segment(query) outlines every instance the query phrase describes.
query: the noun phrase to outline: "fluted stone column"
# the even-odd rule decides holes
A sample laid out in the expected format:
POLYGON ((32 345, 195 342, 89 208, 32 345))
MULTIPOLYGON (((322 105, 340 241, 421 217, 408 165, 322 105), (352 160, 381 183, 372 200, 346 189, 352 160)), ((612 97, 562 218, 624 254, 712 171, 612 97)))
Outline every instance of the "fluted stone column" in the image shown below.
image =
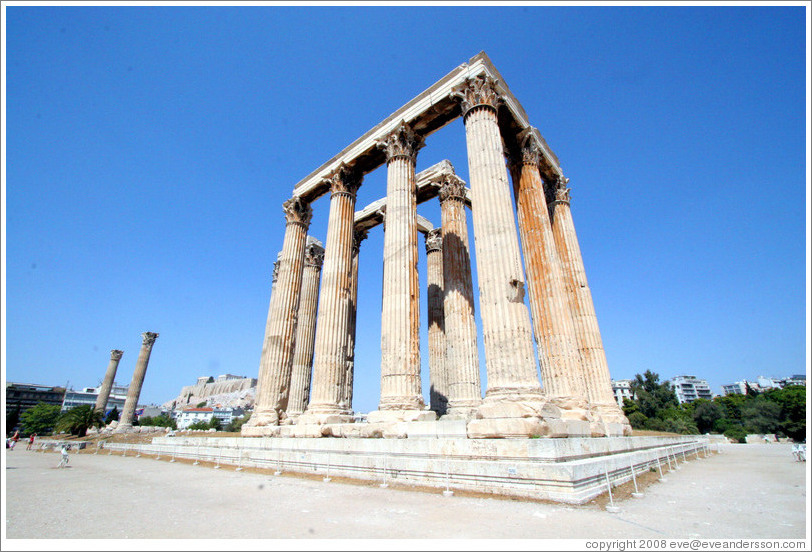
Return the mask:
POLYGON ((562 178, 548 187, 547 198, 551 216, 553 233, 561 264, 565 291, 571 311, 575 330, 576 344, 581 354, 589 400, 593 409, 603 422, 610 424, 607 431, 611 434, 631 434, 631 428, 624 414, 617 404, 612 390, 610 376, 590 289, 588 285, 583 262, 571 214, 569 190, 566 186, 568 179, 562 178))
POLYGON ((470 254, 465 202, 465 182, 453 175, 448 175, 439 189, 443 239, 443 257, 444 319, 446 350, 446 364, 448 403, 447 414, 451 417, 467 417, 471 410, 481 404, 481 386, 470 254))
POLYGON ((342 407, 348 411, 352 411, 354 374, 357 310, 358 284, 359 259, 360 247, 361 242, 368 236, 368 230, 355 230, 353 236, 352 262, 351 275, 350 294, 348 300, 349 304, 348 308, 349 312, 346 371, 344 381, 344 388, 342 407))
POLYGON ((443 261, 442 228, 437 228, 427 233, 425 238, 427 265, 428 344, 429 350, 430 396, 430 408, 440 416, 445 414, 449 395, 445 363, 446 348, 444 314, 443 309, 443 261))
POLYGON ((318 310, 310 401, 305 412, 297 421, 301 424, 350 422, 353 418, 344 403, 349 319, 349 300, 351 283, 354 212, 357 190, 360 185, 360 177, 343 164, 330 178, 331 193, 330 210, 318 310))
POLYGON ((485 75, 465 82, 455 90, 462 103, 467 145, 473 218, 480 292, 480 302, 487 375, 487 390, 483 403, 476 411, 479 418, 468 423, 468 437, 514 437, 549 434, 547 419, 557 417, 558 409, 549 406, 540 387, 533 350, 530 317, 524 302, 525 285, 515 220, 496 109, 501 101, 495 80, 485 75))
POLYGON ((304 412, 308 404, 315 339, 316 313, 318 302, 320 276, 324 255, 324 248, 319 241, 308 235, 305 250, 301 292, 299 305, 291 381, 290 386, 291 390, 287 410, 287 419, 293 419, 304 412))
POLYGON ((539 170, 541 150, 534 136, 528 133, 521 144, 521 151, 513 155, 514 186, 517 206, 518 222, 523 250, 532 316, 538 350, 541 377, 546 394, 555 399, 555 404, 561 408, 563 416, 589 420, 586 388, 581 358, 575 342, 575 331, 567 297, 564 290, 561 268, 547 208, 544 189, 539 170))
POLYGON ((299 306, 307 231, 312 215, 311 206, 295 196, 283 204, 286 221, 286 227, 282 250, 278 259, 278 280, 272 292, 259 372, 254 413, 244 427, 243 434, 258 434, 254 428, 278 425, 285 417, 289 396, 297 317, 299 306))
POLYGON ((119 362, 123 355, 123 351, 119 350, 111 350, 111 357, 101 386, 97 398, 94 409, 100 411, 104 415, 112 386, 114 382, 119 362))
POLYGON ((381 354, 381 396, 378 410, 367 415, 369 422, 422 419, 428 417, 421 412, 424 406, 421 387, 419 340, 419 296, 417 260, 416 193, 415 164, 418 149, 423 145, 422 139, 402 121, 398 128, 378 145, 385 151, 387 162, 387 199, 384 241, 381 354))
POLYGON ((134 419, 134 415, 140 395, 153 345, 159 334, 152 332, 146 332, 141 334, 143 340, 133 375, 120 419, 115 431, 118 432, 125 432, 131 430, 134 419))

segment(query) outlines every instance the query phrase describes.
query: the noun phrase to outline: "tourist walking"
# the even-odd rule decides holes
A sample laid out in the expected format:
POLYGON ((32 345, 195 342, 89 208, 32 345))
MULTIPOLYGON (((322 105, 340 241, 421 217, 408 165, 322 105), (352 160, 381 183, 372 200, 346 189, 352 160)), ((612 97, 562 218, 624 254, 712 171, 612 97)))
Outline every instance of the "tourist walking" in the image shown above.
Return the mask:
POLYGON ((29 436, 29 440, 26 450, 31 450, 33 447, 34 442, 37 434, 33 433, 29 436))

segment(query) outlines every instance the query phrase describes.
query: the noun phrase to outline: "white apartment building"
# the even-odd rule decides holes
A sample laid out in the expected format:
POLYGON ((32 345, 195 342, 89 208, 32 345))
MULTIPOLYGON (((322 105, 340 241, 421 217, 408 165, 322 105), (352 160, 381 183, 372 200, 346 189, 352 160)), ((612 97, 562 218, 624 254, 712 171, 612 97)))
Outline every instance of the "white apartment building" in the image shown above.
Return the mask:
POLYGON ((241 408, 221 408, 204 407, 200 408, 189 408, 179 412, 175 418, 179 430, 187 428, 197 422, 202 422, 209 423, 214 417, 220 421, 221 427, 225 427, 232 422, 234 418, 242 416, 245 411, 241 408))
POLYGON ((634 400, 635 396, 631 388, 631 380, 625 379, 623 380, 611 380, 612 389, 616 400, 619 406, 622 408, 624 399, 634 400))
MULTIPOLYGON (((79 392, 72 389, 66 390, 62 404, 61 411, 64 412, 74 407, 88 404, 94 407, 101 387, 94 388, 88 387, 79 392)), ((113 383, 105 411, 105 415, 115 407, 121 412, 125 403, 128 390, 128 386, 120 386, 113 383)))
POLYGON ((681 376, 677 376, 669 380, 668 383, 674 390, 680 404, 693 401, 697 399, 704 399, 711 400, 713 395, 706 380, 700 379, 694 376, 686 375, 681 376))

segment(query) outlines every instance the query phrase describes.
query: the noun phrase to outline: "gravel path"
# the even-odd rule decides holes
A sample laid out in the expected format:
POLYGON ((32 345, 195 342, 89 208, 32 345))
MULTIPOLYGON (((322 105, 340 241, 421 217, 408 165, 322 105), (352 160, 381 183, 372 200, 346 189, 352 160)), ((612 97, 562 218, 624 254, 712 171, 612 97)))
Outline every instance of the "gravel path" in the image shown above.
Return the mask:
POLYGON ((611 514, 594 505, 580 506, 463 496, 445 497, 440 493, 414 492, 286 476, 234 471, 233 466, 219 469, 155 459, 85 454, 72 455, 69 469, 57 469, 59 454, 28 452, 21 448, 5 454, 6 532, 7 539, 32 538, 120 539, 131 538, 454 538, 458 539, 641 538, 806 538, 806 463, 795 462, 786 444, 723 445, 721 454, 691 462, 645 489, 645 497, 617 502, 622 512, 611 514))

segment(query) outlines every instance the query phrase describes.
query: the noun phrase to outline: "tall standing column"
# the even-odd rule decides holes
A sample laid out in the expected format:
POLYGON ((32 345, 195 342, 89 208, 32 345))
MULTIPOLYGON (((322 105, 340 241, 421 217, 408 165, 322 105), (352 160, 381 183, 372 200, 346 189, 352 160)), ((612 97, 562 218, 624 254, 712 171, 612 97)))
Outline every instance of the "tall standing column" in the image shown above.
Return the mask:
POLYGON ((278 279, 272 294, 260 365, 254 412, 249 420, 244 426, 246 434, 257 434, 251 428, 278 425, 288 405, 297 318, 299 306, 307 231, 312 215, 311 206, 295 196, 283 204, 286 221, 286 227, 282 250, 278 259, 278 279))
POLYGON ((548 434, 545 417, 558 416, 558 410, 547 405, 539 383, 533 350, 530 317, 524 302, 525 287, 515 220, 497 115, 497 106, 501 101, 495 80, 484 75, 467 81, 454 91, 461 100, 467 144, 475 241, 480 292, 480 302, 487 375, 487 389, 485 399, 475 414, 481 418, 468 423, 468 437, 513 437, 548 434))
POLYGON ((141 334, 143 340, 133 375, 120 419, 115 431, 118 432, 125 432, 131 429, 134 419, 134 415, 140 395, 153 345, 159 334, 152 332, 146 332, 141 334))
POLYGON ((357 312, 358 280, 360 244, 369 235, 367 230, 362 229, 354 231, 353 238, 352 259, 350 292, 348 300, 349 304, 348 308, 349 316, 347 340, 347 352, 346 371, 344 381, 344 388, 342 407, 348 411, 352 411, 353 390, 354 378, 356 330, 357 312))
POLYGON ((318 310, 310 403, 305 412, 298 420, 299 424, 348 422, 353 420, 344 404, 347 352, 347 340, 349 321, 349 303, 348 298, 350 294, 354 221, 354 211, 357 190, 360 185, 360 177, 343 164, 330 178, 331 191, 330 210, 318 310))
POLYGON ((612 390, 610 376, 590 289, 588 285, 584 265, 571 214, 569 190, 566 186, 568 179, 561 177, 558 182, 549 186, 547 198, 552 220, 552 228, 561 264, 565 290, 572 315, 575 330, 576 344, 579 349, 583 363, 589 401, 597 415, 607 424, 615 424, 615 428, 607 427, 610 434, 631 434, 631 428, 624 414, 617 404, 612 390))
POLYGON ((439 191, 443 238, 443 262, 444 314, 446 349, 446 363, 448 402, 447 415, 454 417, 467 417, 481 402, 481 389, 471 265, 465 201, 465 183, 453 174, 444 179, 439 191))
POLYGON ((514 184, 520 233, 522 242, 532 316, 537 344, 541 376, 545 391, 563 411, 565 417, 588 419, 587 392, 581 360, 575 341, 575 332, 572 317, 562 279, 561 268, 546 203, 544 189, 539 170, 541 150, 533 135, 528 133, 524 139, 519 153, 514 160, 514 184))
POLYGON ((430 408, 440 416, 445 414, 449 395, 445 362, 446 350, 445 327, 443 304, 443 261, 442 228, 437 228, 428 232, 425 237, 427 268, 428 339, 429 355, 430 390, 430 408))
POLYGON ((308 235, 305 251, 301 293, 299 305, 291 381, 290 386, 291 390, 286 413, 289 420, 293 419, 304 412, 308 404, 314 348, 316 321, 316 311, 318 303, 320 273, 324 256, 324 248, 319 241, 308 235))
POLYGON ((94 409, 100 411, 104 415, 109 397, 115 378, 119 362, 123 355, 123 351, 119 350, 111 350, 111 357, 95 404, 94 409))
POLYGON ((420 417, 424 404, 421 387, 419 341, 419 296, 417 262, 416 193, 415 164, 417 153, 424 141, 404 121, 378 146, 385 150, 387 161, 387 196, 384 244, 381 351, 381 396, 378 410, 369 414, 368 421, 414 420, 420 417))

